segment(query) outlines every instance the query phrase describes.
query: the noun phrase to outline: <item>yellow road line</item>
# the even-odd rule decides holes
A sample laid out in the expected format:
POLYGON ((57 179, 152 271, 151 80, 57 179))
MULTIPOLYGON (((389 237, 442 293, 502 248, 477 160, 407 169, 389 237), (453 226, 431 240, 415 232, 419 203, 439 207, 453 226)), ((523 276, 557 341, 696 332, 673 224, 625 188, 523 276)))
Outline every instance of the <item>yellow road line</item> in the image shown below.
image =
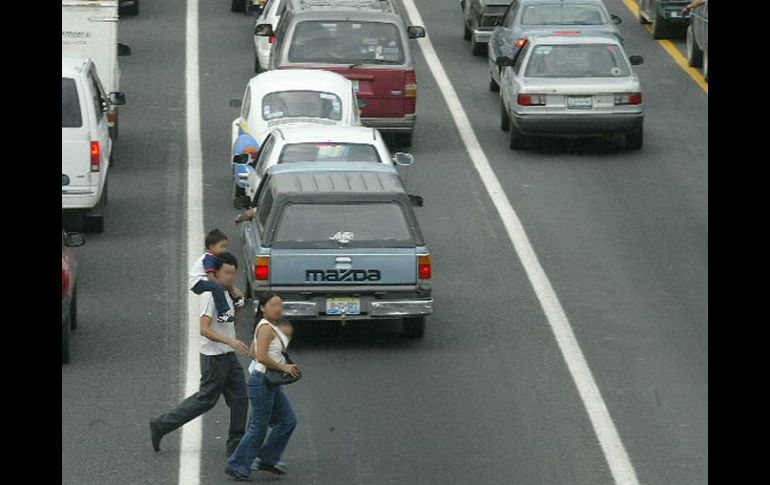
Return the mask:
MULTIPOLYGON (((671 40, 662 39, 657 41, 663 48, 673 59, 678 66, 687 73, 704 92, 708 93, 708 84, 704 79, 702 74, 696 69, 689 66, 686 58, 679 50, 671 40)), ((639 16, 639 8, 637 4, 634 0, 623 0, 623 2, 634 15, 638 18, 639 16)), ((649 24, 644 26, 651 33, 651 28, 649 24)))

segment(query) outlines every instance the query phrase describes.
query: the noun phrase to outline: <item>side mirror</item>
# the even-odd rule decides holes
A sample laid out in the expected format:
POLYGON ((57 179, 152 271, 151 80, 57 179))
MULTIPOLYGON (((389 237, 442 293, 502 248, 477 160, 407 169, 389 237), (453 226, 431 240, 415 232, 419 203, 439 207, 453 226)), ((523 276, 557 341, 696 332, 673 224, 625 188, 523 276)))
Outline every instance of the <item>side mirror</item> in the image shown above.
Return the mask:
POLYGON ((363 109, 368 106, 368 101, 365 99, 357 97, 356 100, 357 105, 359 109, 363 109))
POLYGON ((248 163, 249 159, 249 155, 246 153, 241 153, 243 154, 238 154, 233 156, 232 164, 244 164, 248 163))
POLYGON ((620 24, 622 23, 622 19, 618 16, 613 14, 611 16, 612 22, 616 25, 620 24))
POLYGON ((633 55, 629 57, 630 64, 633 65, 639 65, 643 64, 644 60, 645 59, 641 56, 637 55, 633 55))
POLYGON ((254 35, 259 36, 273 36, 274 34, 273 29, 271 24, 256 24, 254 31, 254 35))
POLYGON ((130 56, 132 51, 131 50, 130 46, 126 45, 128 44, 119 43, 117 45, 117 55, 120 56, 130 56))
POLYGON ((413 206, 418 207, 423 207, 423 198, 420 196, 410 194, 408 196, 413 206))
POLYGON ((424 27, 420 26, 408 26, 407 29, 408 38, 411 39, 424 38, 426 35, 426 31, 424 27))
POLYGON ((514 62, 512 58, 505 56, 501 56, 497 58, 495 62, 497 66, 504 67, 510 67, 514 65, 514 62))
POLYGON ((65 235, 65 246, 70 247, 79 247, 85 245, 85 237, 83 234, 75 232, 70 232, 65 235))
POLYGON ((232 108, 241 108, 242 106, 242 100, 233 98, 229 100, 229 107, 232 108))
POLYGON ((414 159, 412 154, 401 152, 396 152, 393 157, 393 160, 396 165, 403 166, 408 166, 414 164, 414 159))
POLYGON ((122 92, 112 92, 110 93, 109 94, 109 100, 112 105, 124 105, 126 102, 126 98, 124 93, 122 92))
POLYGON ((250 202, 250 198, 247 196, 238 196, 233 199, 233 204, 235 208, 240 209, 247 209, 249 206, 250 202))

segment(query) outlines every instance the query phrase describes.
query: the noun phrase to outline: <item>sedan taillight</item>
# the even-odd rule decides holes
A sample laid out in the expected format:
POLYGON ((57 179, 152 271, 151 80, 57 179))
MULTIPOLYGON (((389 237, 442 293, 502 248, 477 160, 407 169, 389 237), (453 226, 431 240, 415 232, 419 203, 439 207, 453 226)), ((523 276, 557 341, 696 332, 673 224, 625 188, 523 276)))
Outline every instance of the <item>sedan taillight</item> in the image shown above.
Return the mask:
POLYGON ((614 96, 614 105, 638 105, 642 104, 642 93, 616 93, 614 96))
POLYGON ((521 106, 545 106, 546 102, 546 96, 543 94, 519 94, 517 98, 517 103, 521 106))

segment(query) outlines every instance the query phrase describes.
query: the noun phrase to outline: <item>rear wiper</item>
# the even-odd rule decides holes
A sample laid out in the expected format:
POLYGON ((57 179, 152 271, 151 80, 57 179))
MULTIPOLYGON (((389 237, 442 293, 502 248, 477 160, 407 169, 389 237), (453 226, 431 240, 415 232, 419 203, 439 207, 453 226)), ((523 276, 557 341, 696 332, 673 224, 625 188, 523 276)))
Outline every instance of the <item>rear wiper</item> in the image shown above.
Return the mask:
POLYGON ((366 64, 395 64, 395 62, 394 61, 390 61, 383 59, 366 59, 368 60, 364 60, 357 63, 350 64, 348 67, 351 69, 366 64))

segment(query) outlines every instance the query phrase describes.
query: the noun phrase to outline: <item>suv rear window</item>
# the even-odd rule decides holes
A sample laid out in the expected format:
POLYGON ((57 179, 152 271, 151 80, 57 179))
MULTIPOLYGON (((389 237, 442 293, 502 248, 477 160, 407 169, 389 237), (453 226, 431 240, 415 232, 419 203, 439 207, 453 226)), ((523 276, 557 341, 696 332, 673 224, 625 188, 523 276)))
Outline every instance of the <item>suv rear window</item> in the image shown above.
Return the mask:
POLYGON ((76 86, 74 79, 68 78, 62 78, 62 128, 76 128, 82 126, 82 119, 79 99, 76 86))
POLYGON ((279 158, 278 163, 304 162, 310 161, 337 162, 335 161, 352 162, 372 162, 379 163, 380 161, 374 146, 366 144, 338 143, 299 143, 285 145, 279 158))
POLYGON ((597 7, 593 5, 571 5, 548 4, 528 6, 524 10, 521 22, 524 25, 602 25, 607 23, 601 10, 597 7))
POLYGON ((289 62, 345 63, 392 64, 399 65, 404 63, 404 51, 399 30, 395 24, 383 22, 364 22, 342 20, 338 21, 303 21, 296 25, 288 55, 289 62))
POLYGON ((262 103, 262 113, 263 119, 268 120, 291 117, 307 117, 324 118, 339 121, 342 117, 342 106, 340 98, 333 93, 310 91, 284 91, 270 93, 264 96, 262 103))
POLYGON ((414 247, 414 240, 409 223, 400 204, 393 202, 372 203, 322 204, 297 203, 285 205, 273 242, 273 247, 282 248, 300 248, 304 247, 337 248, 341 245, 338 241, 341 237, 350 241, 344 247, 414 247))

